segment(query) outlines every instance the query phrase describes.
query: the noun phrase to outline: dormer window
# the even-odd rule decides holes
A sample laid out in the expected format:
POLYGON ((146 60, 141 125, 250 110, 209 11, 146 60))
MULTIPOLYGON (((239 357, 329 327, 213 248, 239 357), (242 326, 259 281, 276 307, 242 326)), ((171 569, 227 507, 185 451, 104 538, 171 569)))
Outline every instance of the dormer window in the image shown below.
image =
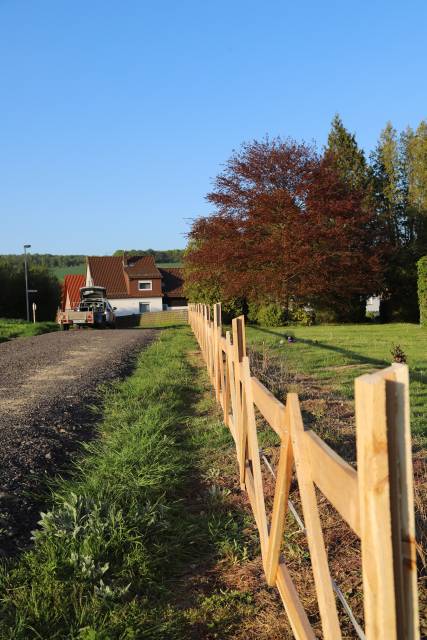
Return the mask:
POLYGON ((150 280, 139 280, 138 283, 138 290, 143 291, 152 290, 152 281, 150 280))

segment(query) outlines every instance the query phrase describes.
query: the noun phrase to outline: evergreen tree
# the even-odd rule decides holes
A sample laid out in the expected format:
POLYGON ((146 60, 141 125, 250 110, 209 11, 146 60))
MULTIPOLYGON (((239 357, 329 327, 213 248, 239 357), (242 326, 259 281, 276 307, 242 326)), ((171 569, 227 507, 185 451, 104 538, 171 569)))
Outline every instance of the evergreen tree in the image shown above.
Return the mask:
POLYGON ((397 133, 389 121, 381 133, 377 147, 371 155, 371 165, 373 174, 374 194, 378 216, 386 230, 388 240, 394 248, 400 247, 404 230, 403 222, 405 206, 404 189, 402 183, 402 161, 397 133))
POLYGON ((333 156, 333 162, 339 173, 350 187, 358 189, 366 189, 369 181, 368 169, 363 150, 359 149, 355 136, 348 131, 344 126, 340 117, 337 113, 332 121, 327 145, 325 150, 325 154, 333 156))
POLYGON ((383 305, 384 319, 417 320, 418 316, 416 286, 417 275, 416 268, 417 260, 427 252, 427 123, 421 122, 415 133, 409 126, 399 137, 390 122, 382 132, 377 146, 371 157, 375 200, 378 219, 384 226, 392 251, 389 257, 386 275, 386 288, 383 305))
POLYGON ((402 136, 402 140, 404 149, 407 183, 408 214, 411 231, 410 241, 416 244, 415 249, 419 256, 424 255, 427 250, 427 122, 422 121, 414 133, 409 127, 402 136))

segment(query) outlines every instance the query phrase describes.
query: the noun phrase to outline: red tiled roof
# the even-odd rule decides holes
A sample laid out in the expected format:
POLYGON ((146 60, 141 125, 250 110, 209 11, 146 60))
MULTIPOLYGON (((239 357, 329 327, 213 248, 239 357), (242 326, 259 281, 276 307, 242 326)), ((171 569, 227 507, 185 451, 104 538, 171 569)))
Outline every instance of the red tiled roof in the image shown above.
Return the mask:
POLYGON ((171 268, 167 269, 159 268, 163 279, 163 290, 164 294, 170 297, 185 297, 183 288, 184 282, 184 276, 183 269, 179 268, 171 268))
POLYGON ((183 286, 183 270, 179 268, 163 269, 157 269, 153 256, 140 256, 124 257, 125 265, 123 265, 123 256, 91 256, 87 258, 91 276, 93 281, 93 285, 106 287, 108 298, 122 298, 135 297, 130 295, 127 286, 125 273, 131 278, 163 278, 163 294, 172 297, 184 297, 183 286))
POLYGON ((80 288, 85 286, 86 279, 85 275, 77 274, 69 274, 65 276, 62 289, 62 309, 64 310, 66 305, 67 293, 69 298, 71 308, 77 306, 80 300, 80 288))
POLYGON ((107 292, 107 297, 111 298, 128 297, 128 292, 123 267, 123 259, 119 256, 91 256, 87 258, 90 272, 94 286, 104 286, 107 292))
POLYGON ((134 278, 141 277, 160 278, 161 274, 155 264, 154 256, 148 255, 150 256, 125 256, 125 269, 129 276, 134 278))

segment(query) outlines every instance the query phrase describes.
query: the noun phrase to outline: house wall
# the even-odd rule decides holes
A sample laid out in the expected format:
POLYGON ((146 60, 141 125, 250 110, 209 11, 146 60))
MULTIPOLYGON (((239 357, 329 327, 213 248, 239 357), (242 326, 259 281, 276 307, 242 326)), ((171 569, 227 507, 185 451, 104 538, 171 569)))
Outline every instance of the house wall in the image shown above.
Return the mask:
POLYGON ((130 296, 137 296, 142 293, 145 297, 153 298, 154 297, 162 297, 162 289, 161 278, 149 278, 142 277, 138 278, 129 278, 130 296), (138 281, 141 280, 152 281, 152 289, 150 290, 139 291, 138 286, 138 281))
POLYGON ((370 312, 377 313, 379 314, 380 308, 380 300, 381 300, 379 296, 371 296, 371 297, 367 299, 366 306, 366 312, 370 312))
POLYGON ((162 311, 163 306, 162 303, 162 297, 142 297, 140 298, 135 298, 115 299, 109 298, 110 303, 112 306, 117 308, 116 313, 117 316, 124 316, 128 315, 139 314, 139 302, 150 304, 150 311, 162 311))
POLYGON ((89 264, 87 264, 86 273, 86 282, 85 286, 87 287, 89 286, 93 286, 93 280, 90 271, 89 264))

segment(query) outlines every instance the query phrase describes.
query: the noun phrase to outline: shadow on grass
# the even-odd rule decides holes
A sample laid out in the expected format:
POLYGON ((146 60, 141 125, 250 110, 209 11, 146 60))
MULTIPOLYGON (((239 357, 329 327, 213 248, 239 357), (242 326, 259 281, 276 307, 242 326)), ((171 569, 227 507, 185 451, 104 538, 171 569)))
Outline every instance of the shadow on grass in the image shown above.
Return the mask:
MULTIPOLYGON (((241 594, 234 592, 229 594, 222 587, 219 575, 214 570, 219 558, 223 557, 225 548, 234 544, 242 545, 243 533, 246 511, 232 506, 221 497, 222 493, 213 480, 207 480, 206 475, 205 449, 209 449, 210 464, 222 464, 224 455, 223 448, 232 444, 229 432, 215 413, 209 381, 201 381, 194 387, 182 389, 181 400, 186 412, 186 418, 176 426, 181 430, 181 445, 187 454, 188 464, 185 481, 180 493, 182 518, 188 522, 197 540, 190 540, 182 537, 179 541, 187 550, 191 549, 191 563, 175 564, 175 569, 171 574, 171 589, 166 600, 174 607, 178 626, 179 612, 183 613, 182 629, 192 637, 207 637, 214 633, 216 637, 226 638, 239 623, 246 606, 241 594), (188 620, 184 612, 189 609, 193 610, 188 620), (208 420, 201 430, 199 421, 208 420), (215 424, 222 433, 216 432, 215 424), (210 582, 205 578, 211 576, 210 582), (180 588, 176 588, 177 580, 180 588)), ((192 380, 200 380, 201 375, 205 376, 204 370, 196 363, 193 354, 187 360, 192 380)))
MULTIPOLYGON (((319 341, 299 337, 297 341, 304 344, 340 354, 350 359, 359 364, 369 364, 376 368, 382 368, 390 366, 391 362, 384 359, 374 358, 358 353, 354 351, 319 341)), ((427 384, 427 376, 420 373, 414 368, 410 368, 410 374, 411 380, 414 380, 422 384, 427 384)), ((283 339, 283 333, 257 326, 257 330, 261 332, 273 335, 283 339)))

